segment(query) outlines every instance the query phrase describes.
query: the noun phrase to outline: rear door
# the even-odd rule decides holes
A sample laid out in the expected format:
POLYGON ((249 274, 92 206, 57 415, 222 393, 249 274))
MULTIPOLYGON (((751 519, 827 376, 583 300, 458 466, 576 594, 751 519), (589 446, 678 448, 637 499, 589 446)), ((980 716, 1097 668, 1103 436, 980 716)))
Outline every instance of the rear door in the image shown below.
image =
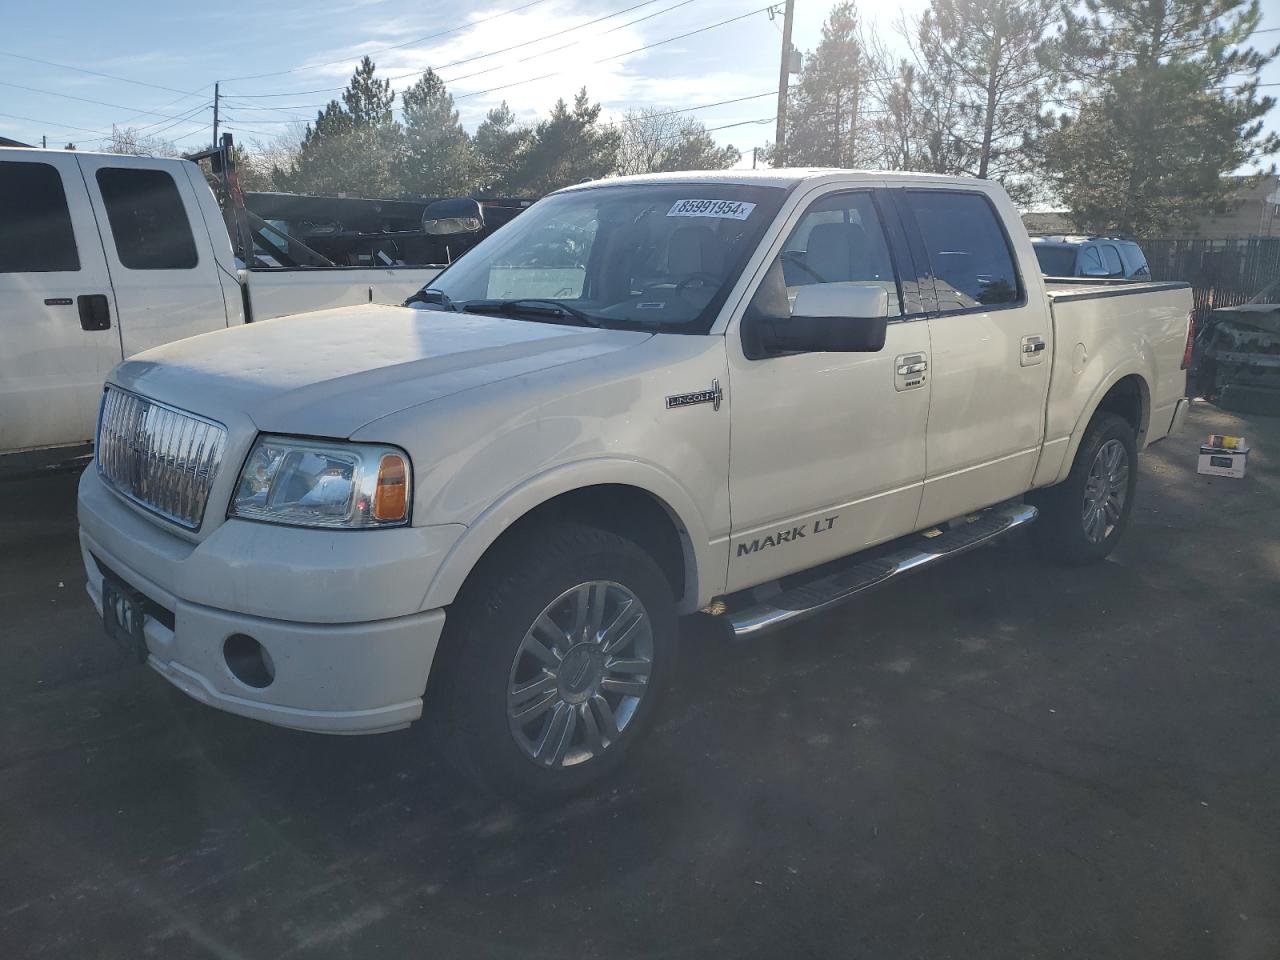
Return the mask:
MULTIPOLYGON (((1049 312, 1043 297, 1030 298, 1012 244, 992 198, 983 191, 919 188, 896 191, 905 218, 916 234, 933 279, 935 310, 928 321, 932 380, 926 444, 927 471, 918 525, 924 527, 1020 494, 1029 489, 1043 437, 1051 344, 1049 312)), ((1006 215, 1016 216, 1011 204, 1005 201, 1006 215)), ((1032 256, 1029 242, 1025 241, 1027 262, 1032 256)))
POLYGON ((102 155, 81 155, 79 160, 102 231, 107 260, 119 310, 123 353, 126 358, 148 348, 227 326, 227 317, 216 263, 201 212, 189 180, 176 163, 161 163, 145 158, 102 155))
POLYGON ((91 440, 104 378, 122 356, 115 307, 98 231, 74 153, 15 151, 0 158, 0 355, 0 452, 82 443, 91 440))

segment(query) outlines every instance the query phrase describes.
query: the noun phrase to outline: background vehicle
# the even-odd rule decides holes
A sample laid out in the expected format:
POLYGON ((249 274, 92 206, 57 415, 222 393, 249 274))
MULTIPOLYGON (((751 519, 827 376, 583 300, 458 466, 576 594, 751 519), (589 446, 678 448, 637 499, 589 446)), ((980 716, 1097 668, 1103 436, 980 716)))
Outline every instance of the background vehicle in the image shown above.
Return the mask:
POLYGON ((221 211, 200 169, 189 161, 62 151, 0 148, 0 293, 6 304, 0 320, 6 347, 0 357, 0 454, 81 444, 91 440, 105 374, 122 359, 161 344, 242 323, 354 304, 403 302, 439 272, 447 262, 523 210, 530 201, 501 200, 387 201, 251 193, 252 211, 236 186, 229 135, 220 149, 194 158, 211 162, 223 201, 221 211))
POLYGON ((1245 304, 1217 308, 1209 312, 1203 326, 1197 333, 1195 380, 1197 394, 1215 398, 1224 408, 1246 412, 1280 414, 1280 280, 1265 286, 1245 304))
POLYGON ((412 307, 365 306, 227 331, 150 351, 111 373, 94 469, 82 474, 79 508, 87 587, 110 632, 170 681, 208 705, 286 726, 326 732, 376 732, 405 726, 432 704, 464 763, 507 790, 557 792, 593 782, 621 763, 652 720, 673 657, 677 613, 712 612, 743 638, 780 626, 1029 523, 1043 552, 1071 563, 1103 558, 1121 537, 1133 505, 1138 450, 1168 433, 1182 417, 1191 296, 1186 284, 1045 282, 1011 201, 992 181, 910 175, 785 170, 659 175, 579 185, 550 196, 439 275, 412 307))
POLYGON ((1151 276, 1146 258, 1138 244, 1131 240, 1116 238, 1087 236, 1038 236, 1031 239, 1042 273, 1047 277, 1077 277, 1150 280, 1151 276))

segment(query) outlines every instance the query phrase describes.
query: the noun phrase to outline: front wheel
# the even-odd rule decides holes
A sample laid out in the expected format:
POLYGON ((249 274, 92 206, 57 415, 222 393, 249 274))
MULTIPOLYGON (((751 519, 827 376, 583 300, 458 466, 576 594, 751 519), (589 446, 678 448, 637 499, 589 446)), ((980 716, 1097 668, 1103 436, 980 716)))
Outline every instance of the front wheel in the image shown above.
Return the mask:
POLYGON ((672 588, 649 555, 634 543, 611 532, 571 523, 542 525, 504 546, 479 571, 447 616, 442 668, 445 674, 428 694, 447 697, 449 734, 462 765, 491 788, 508 795, 570 793, 596 784, 623 763, 645 733, 664 688, 677 630, 672 588))
POLYGON ((1040 510, 1040 518, 1033 528, 1034 540, 1042 555, 1071 564, 1083 564, 1106 558, 1119 541, 1129 521, 1135 494, 1137 474, 1136 440, 1131 425, 1119 415, 1100 412, 1089 425, 1066 480, 1056 486, 1031 494, 1028 499, 1040 510))

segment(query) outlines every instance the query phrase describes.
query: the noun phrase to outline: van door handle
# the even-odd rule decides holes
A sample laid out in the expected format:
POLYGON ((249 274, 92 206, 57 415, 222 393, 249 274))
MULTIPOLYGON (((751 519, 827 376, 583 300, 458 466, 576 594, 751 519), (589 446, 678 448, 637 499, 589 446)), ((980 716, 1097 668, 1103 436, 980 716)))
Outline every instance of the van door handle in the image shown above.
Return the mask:
POLYGON ((111 323, 109 304, 107 296, 102 294, 92 294, 77 296, 77 306, 82 328, 86 331, 104 331, 110 329, 111 323))

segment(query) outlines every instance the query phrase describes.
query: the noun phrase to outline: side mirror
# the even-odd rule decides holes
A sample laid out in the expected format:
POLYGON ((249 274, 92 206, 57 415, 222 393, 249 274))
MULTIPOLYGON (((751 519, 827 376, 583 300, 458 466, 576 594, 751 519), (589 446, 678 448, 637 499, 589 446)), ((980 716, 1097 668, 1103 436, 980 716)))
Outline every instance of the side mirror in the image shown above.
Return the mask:
POLYGON ((484 226, 483 211, 478 201, 471 198, 450 198, 435 201, 427 205, 424 211, 422 221, 423 231, 429 235, 451 235, 476 233, 482 230, 484 226))
POLYGON ((744 317, 742 328, 744 352, 749 359, 759 359, 780 354, 800 352, 877 352, 884 348, 887 332, 888 294, 882 286, 855 283, 810 284, 799 289, 789 317, 750 315, 744 317))

